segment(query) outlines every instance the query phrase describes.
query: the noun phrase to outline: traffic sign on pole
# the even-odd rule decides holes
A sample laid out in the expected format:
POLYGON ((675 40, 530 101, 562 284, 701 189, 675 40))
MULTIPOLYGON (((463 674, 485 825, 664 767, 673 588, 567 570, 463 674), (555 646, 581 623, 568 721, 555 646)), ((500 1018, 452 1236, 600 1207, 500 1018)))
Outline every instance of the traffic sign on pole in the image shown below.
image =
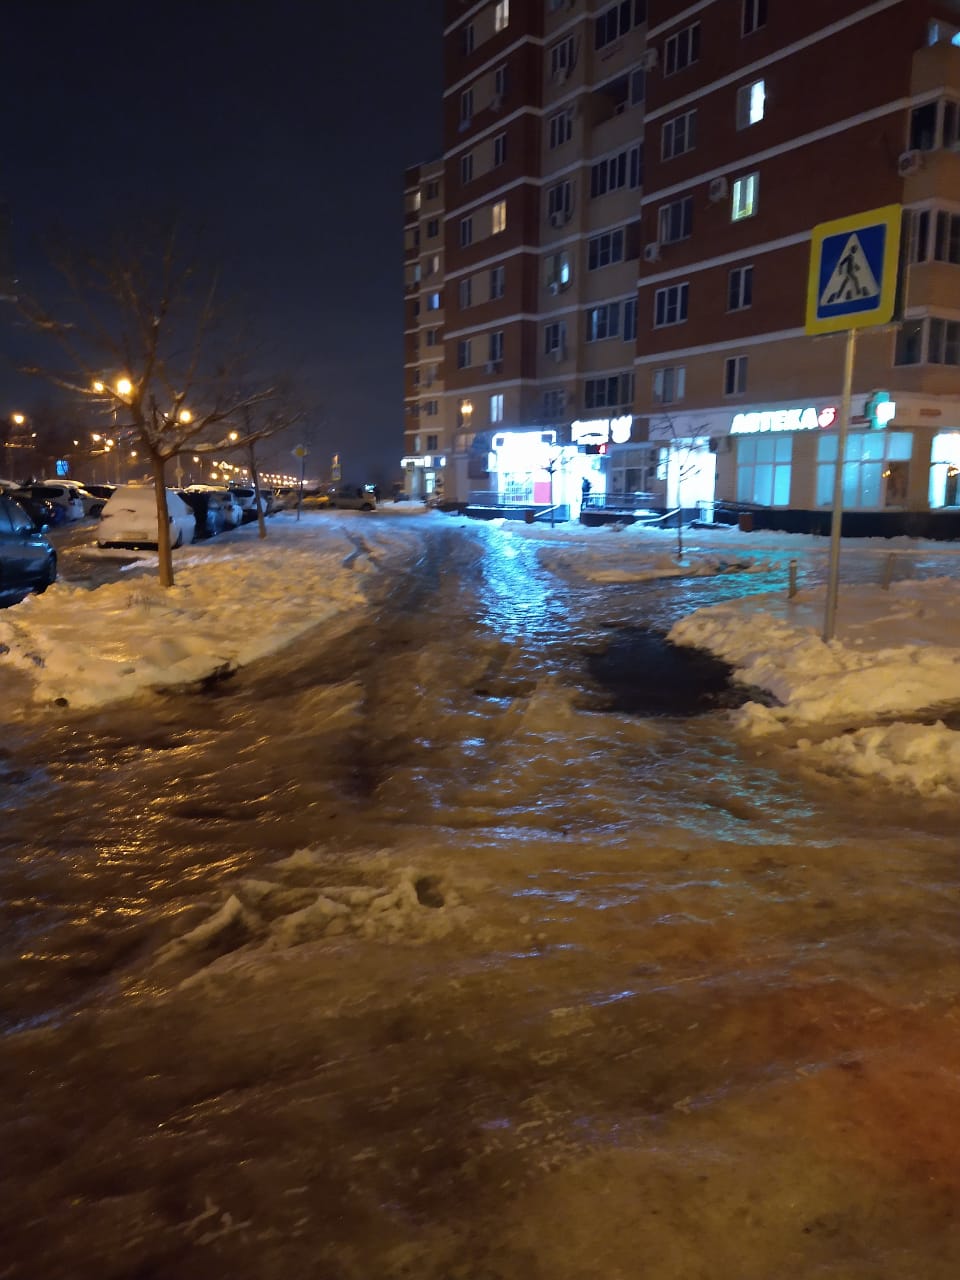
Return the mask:
POLYGON ((806 309, 806 333, 823 334, 889 323, 893 316, 897 292, 900 240, 901 205, 892 205, 817 225, 812 231, 806 309))

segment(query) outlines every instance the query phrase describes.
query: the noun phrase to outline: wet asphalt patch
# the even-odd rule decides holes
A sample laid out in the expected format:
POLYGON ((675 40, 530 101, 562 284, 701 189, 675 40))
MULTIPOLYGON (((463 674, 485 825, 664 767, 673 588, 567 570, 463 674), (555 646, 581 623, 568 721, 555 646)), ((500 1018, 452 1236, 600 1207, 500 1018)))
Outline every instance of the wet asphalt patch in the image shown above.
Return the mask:
POLYGON ((736 708, 749 701, 760 701, 772 706, 774 700, 762 692, 733 681, 733 667, 703 650, 675 645, 662 633, 635 627, 622 627, 602 650, 588 653, 586 658, 589 675, 602 692, 602 710, 652 717, 693 717, 713 711, 736 708))

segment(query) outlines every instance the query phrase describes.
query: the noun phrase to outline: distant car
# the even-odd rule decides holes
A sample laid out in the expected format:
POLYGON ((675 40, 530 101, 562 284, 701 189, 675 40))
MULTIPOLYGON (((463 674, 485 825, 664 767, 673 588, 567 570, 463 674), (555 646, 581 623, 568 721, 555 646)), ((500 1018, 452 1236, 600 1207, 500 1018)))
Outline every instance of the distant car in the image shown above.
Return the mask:
MULTIPOLYGON (((248 523, 257 519, 257 497, 255 488, 251 486, 231 486, 230 490, 242 510, 242 523, 248 523)), ((266 515, 267 505, 261 492, 261 508, 266 515)))
MULTIPOLYGON (((97 545, 105 548, 118 547, 140 549, 156 549, 159 545, 158 523, 155 490, 145 487, 119 486, 103 508, 97 545)), ((192 540, 195 532, 195 520, 193 511, 175 490, 167 489, 168 535, 171 547, 177 547, 192 540)))
POLYGON ((93 483, 89 484, 77 481, 78 486, 90 494, 103 498, 105 502, 114 492, 117 486, 112 484, 99 484, 93 483))
POLYGON ((85 516, 91 518, 96 518, 100 516, 107 499, 101 496, 91 493, 81 486, 77 486, 77 492, 84 507, 85 516))
POLYGON ((208 493, 196 490, 178 490, 178 494, 193 511, 195 523, 193 541, 200 541, 213 537, 223 529, 220 508, 210 503, 208 493))
POLYGON ((36 529, 32 518, 17 501, 4 492, 0 496, 0 593, 8 596, 15 593, 20 597, 32 590, 41 593, 57 579, 57 554, 41 532, 36 529))
POLYGON ((237 528, 243 522, 243 512, 236 498, 231 491, 225 488, 211 485, 197 485, 188 486, 187 492, 198 492, 207 494, 209 504, 215 508, 218 513, 218 520, 222 529, 229 530, 237 528))
POLYGON ((83 519, 86 513, 83 502, 75 485, 56 482, 43 482, 36 484, 23 486, 23 488, 30 491, 33 496, 54 502, 65 510, 68 520, 73 521, 83 519))
POLYGON ((300 494, 299 486, 282 486, 275 489, 274 498, 276 509, 281 510, 293 509, 297 506, 300 494))
POLYGON ((345 486, 337 489, 330 495, 330 505, 338 509, 352 509, 366 511, 373 511, 376 506, 376 500, 374 494, 368 486, 345 486))

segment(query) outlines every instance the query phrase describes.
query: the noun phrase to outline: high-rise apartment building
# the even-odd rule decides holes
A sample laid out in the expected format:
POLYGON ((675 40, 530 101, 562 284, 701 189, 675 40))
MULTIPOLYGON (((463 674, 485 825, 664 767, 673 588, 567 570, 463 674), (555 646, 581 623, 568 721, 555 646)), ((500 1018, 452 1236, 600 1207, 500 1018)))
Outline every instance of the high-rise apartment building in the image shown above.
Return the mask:
POLYGON ((613 4, 576 0, 447 0, 445 33, 444 154, 440 179, 443 283, 430 300, 424 273, 425 174, 408 174, 407 217, 419 220, 419 280, 418 355, 408 352, 408 401, 407 464, 423 477, 442 457, 447 499, 488 504, 578 504, 584 478, 598 506, 757 506, 772 524, 816 526, 831 504, 845 345, 843 336, 812 338, 804 330, 811 230, 820 223, 889 205, 904 205, 902 288, 897 323, 861 334, 855 366, 851 430, 842 467, 846 509, 895 516, 957 506, 960 459, 960 246, 960 4, 939 0, 624 0, 613 4), (442 394, 430 398, 422 389, 427 300, 443 322, 442 394), (877 392, 887 396, 881 430, 872 429, 866 410, 877 392), (439 430, 426 433, 424 407, 432 399, 439 430))

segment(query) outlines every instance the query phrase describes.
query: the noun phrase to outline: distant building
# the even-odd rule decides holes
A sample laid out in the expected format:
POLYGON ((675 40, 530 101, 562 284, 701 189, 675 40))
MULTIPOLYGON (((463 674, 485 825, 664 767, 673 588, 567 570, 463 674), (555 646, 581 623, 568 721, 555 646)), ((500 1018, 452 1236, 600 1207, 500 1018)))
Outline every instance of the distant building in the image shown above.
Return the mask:
MULTIPOLYGON (((832 497, 845 342, 843 335, 810 338, 804 328, 811 230, 815 225, 886 205, 904 205, 902 317, 896 325, 861 332, 856 356, 852 421, 843 474, 845 508, 904 524, 907 514, 960 507, 960 159, 960 4, 933 0, 624 0, 613 5, 577 0, 446 0, 443 162, 407 173, 407 469, 423 489, 443 476, 447 501, 578 506, 585 478, 595 506, 703 509, 755 507, 766 524, 824 528, 832 497), (877 402, 885 406, 879 431, 867 421, 877 402)), ((863 262, 850 258, 843 271, 870 290, 863 262)))

